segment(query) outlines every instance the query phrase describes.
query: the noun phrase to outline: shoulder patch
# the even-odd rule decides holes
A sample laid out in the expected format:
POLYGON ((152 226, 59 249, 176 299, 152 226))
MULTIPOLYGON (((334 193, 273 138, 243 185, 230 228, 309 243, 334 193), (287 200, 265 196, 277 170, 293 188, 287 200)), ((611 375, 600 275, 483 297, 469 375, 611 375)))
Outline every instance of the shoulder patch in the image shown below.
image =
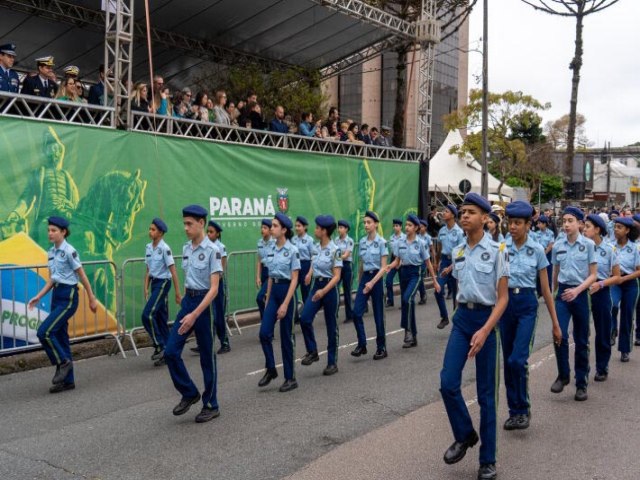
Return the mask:
POLYGON ((72 253, 72 257, 75 258, 77 258, 78 255, 76 251, 74 250, 72 253))
POLYGON ((170 256, 172 255, 171 251, 172 250, 168 249, 167 248, 166 253, 169 257, 170 256))
POLYGON ((216 259, 220 260, 221 258, 221 254, 222 253, 218 252, 216 254, 216 259))

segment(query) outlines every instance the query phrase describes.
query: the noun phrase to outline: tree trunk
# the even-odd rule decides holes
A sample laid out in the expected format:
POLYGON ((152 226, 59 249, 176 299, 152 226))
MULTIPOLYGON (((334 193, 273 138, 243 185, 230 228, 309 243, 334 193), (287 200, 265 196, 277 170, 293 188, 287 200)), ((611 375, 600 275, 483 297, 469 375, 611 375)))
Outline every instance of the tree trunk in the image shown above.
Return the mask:
POLYGON ((578 12, 576 16, 576 32, 574 57, 569 67, 573 71, 568 130, 567 141, 567 149, 565 163, 565 174, 568 178, 568 181, 572 181, 573 161, 575 146, 575 138, 577 115, 577 110, 578 92, 580 77, 580 70, 582 65, 583 49, 583 21, 584 3, 578 4, 578 12))
POLYGON ((407 53, 411 44, 404 44, 396 49, 397 56, 396 77, 396 87, 395 110, 393 121, 393 146, 400 148, 404 147, 404 135, 405 127, 404 123, 406 103, 406 65, 407 53))

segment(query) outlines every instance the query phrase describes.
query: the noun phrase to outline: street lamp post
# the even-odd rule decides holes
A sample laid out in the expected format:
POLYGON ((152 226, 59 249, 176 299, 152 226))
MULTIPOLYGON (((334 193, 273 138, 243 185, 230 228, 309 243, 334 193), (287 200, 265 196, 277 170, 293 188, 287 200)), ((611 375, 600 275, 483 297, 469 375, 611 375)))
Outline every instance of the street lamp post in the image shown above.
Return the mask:
POLYGON ((487 134, 488 136, 488 0, 484 0, 483 11, 483 49, 482 84, 482 141, 481 164, 481 195, 488 198, 488 163, 487 159, 488 141, 487 134))

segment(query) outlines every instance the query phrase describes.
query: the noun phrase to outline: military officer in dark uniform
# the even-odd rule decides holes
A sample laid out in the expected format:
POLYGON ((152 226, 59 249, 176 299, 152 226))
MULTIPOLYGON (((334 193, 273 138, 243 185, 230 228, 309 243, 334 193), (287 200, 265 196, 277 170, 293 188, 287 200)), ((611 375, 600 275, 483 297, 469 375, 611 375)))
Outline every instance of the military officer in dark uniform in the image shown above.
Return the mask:
POLYGON ((54 57, 50 56, 38 58, 36 60, 38 71, 29 75, 24 80, 21 93, 23 94, 43 97, 48 98, 54 98, 58 88, 53 71, 54 63, 54 57))
POLYGON ((19 89, 19 76, 12 68, 14 64, 16 55, 16 45, 10 43, 8 44, 0 45, 0 91, 15 93, 18 93, 19 89))

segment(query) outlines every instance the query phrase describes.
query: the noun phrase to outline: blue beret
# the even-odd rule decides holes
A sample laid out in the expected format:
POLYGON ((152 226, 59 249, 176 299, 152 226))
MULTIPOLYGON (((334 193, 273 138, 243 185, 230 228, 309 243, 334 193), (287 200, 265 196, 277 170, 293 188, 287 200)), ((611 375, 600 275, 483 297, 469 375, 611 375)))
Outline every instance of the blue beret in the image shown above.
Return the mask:
POLYGON ((419 226, 421 223, 420 219, 414 214, 410 214, 406 217, 406 221, 409 222, 410 222, 416 226, 419 226))
POLYGON ((492 212, 492 213, 489 214, 490 219, 495 223, 499 225, 501 222, 501 221, 500 217, 496 214, 492 212))
POLYGON ((0 53, 16 56, 16 45, 11 43, 7 43, 7 44, 0 45, 0 53))
POLYGON ((446 209, 450 210, 455 217, 457 218, 459 214, 458 210, 456 206, 452 204, 448 204, 446 207, 446 209))
POLYGON ((547 216, 543 215, 540 215, 537 220, 538 223, 544 223, 548 225, 549 225, 550 221, 550 220, 547 216))
POLYGON ((581 221, 584 220, 584 214, 582 210, 576 207, 572 206, 568 206, 563 210, 563 215, 567 214, 572 215, 581 221))
POLYGON ((608 214, 611 215, 618 215, 619 217, 620 213, 618 210, 613 210, 608 214))
POLYGON ((506 215, 511 218, 522 218, 526 219, 532 217, 534 212, 533 207, 529 203, 522 201, 514 201, 506 206, 505 211, 506 215))
POLYGON ((157 217, 152 220, 152 224, 154 224, 161 232, 165 233, 169 230, 165 222, 161 219, 157 217))
POLYGON ((615 223, 619 223, 629 228, 630 228, 634 226, 633 220, 631 218, 625 217, 619 217, 614 220, 615 223))
POLYGON ((193 205, 185 206, 182 211, 183 217, 193 217, 198 219, 201 218, 206 218, 208 215, 207 210, 199 205, 193 205))
POLYGON ((491 206, 489 202, 484 197, 479 194, 474 192, 469 192, 464 198, 463 205, 473 205, 478 207, 482 210, 487 213, 491 212, 491 206))
POLYGON ((274 218, 278 220, 282 226, 290 230, 293 228, 293 224, 290 218, 284 214, 280 212, 279 212, 277 213, 276 213, 274 218))
POLYGON ((296 218, 296 222, 298 222, 302 224, 303 225, 308 226, 309 223, 307 219, 303 216, 297 216, 296 218))
POLYGON ((635 222, 639 222, 640 224, 640 214, 634 214, 632 217, 632 218, 635 222))
POLYGON ((329 215, 320 215, 315 218, 315 222, 319 227, 326 228, 335 227, 336 223, 335 219, 333 216, 329 215))
POLYGON ((428 227, 428 221, 424 219, 420 219, 420 224, 426 227, 428 227))
POLYGON ((394 218, 392 223, 394 224, 392 225, 402 225, 403 223, 402 219, 400 218, 394 218))
POLYGON ((265 218, 266 219, 262 219, 261 224, 262 226, 266 226, 270 228, 271 228, 272 224, 272 223, 271 219, 265 218))
POLYGON ((214 220, 210 220, 208 223, 208 225, 212 227, 219 233, 223 232, 223 228, 216 222, 214 220))
POLYGON ((66 219, 62 217, 56 216, 52 216, 48 218, 48 224, 51 225, 55 226, 62 229, 68 229, 69 225, 69 221, 66 219))
POLYGON ((339 226, 342 226, 350 230, 350 225, 348 221, 344 220, 339 220, 338 223, 339 226))
POLYGON ((598 215, 595 214, 591 214, 587 216, 587 220, 588 220, 596 226, 600 228, 601 233, 602 237, 607 235, 607 226, 603 219, 598 215))
POLYGON ((379 218, 378 217, 374 212, 367 210, 364 215, 365 217, 369 217, 370 218, 376 222, 379 222, 379 218))

